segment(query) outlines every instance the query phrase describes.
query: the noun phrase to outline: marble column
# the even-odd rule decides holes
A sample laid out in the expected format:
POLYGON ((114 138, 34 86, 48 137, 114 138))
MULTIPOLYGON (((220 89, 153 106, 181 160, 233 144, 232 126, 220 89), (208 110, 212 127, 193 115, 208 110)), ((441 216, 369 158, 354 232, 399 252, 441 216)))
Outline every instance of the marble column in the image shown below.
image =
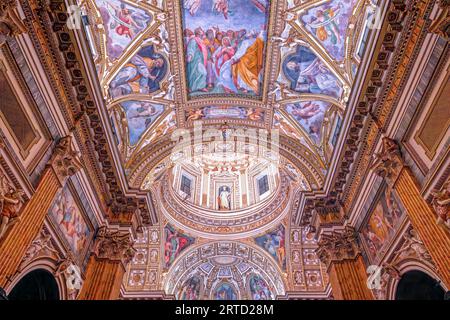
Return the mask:
POLYGON ((357 241, 356 231, 351 227, 347 227, 343 230, 338 232, 334 231, 330 234, 325 233, 321 235, 317 252, 319 258, 326 266, 330 281, 334 298, 338 300, 370 300, 374 299, 373 295, 367 285, 367 279, 366 268, 362 259, 360 247, 357 241))
POLYGON ((133 248, 131 235, 127 232, 113 231, 109 230, 105 227, 101 227, 98 231, 96 238, 93 252, 90 257, 86 271, 85 279, 78 298, 80 300, 114 300, 119 298, 121 284, 126 269, 126 265, 131 261, 135 253, 135 249, 133 248))
POLYGON ((75 173, 82 167, 77 154, 72 147, 72 138, 68 136, 61 139, 55 149, 52 156, 43 172, 35 192, 32 196, 30 200, 23 205, 18 212, 19 221, 17 222, 8 229, 0 241, 0 287, 5 287, 9 277, 13 276, 20 264, 22 259, 31 243, 39 233, 43 225, 45 217, 59 189, 63 187, 67 178, 75 173))
POLYGON ((445 225, 439 224, 439 216, 421 195, 420 188, 416 179, 410 169, 404 164, 398 144, 390 138, 384 137, 382 141, 382 151, 375 155, 376 159, 373 168, 378 175, 384 178, 388 186, 387 191, 389 197, 393 189, 395 190, 401 201, 404 207, 413 227, 417 232, 420 238, 423 242, 437 268, 441 279, 447 287, 450 287, 450 237, 445 225))

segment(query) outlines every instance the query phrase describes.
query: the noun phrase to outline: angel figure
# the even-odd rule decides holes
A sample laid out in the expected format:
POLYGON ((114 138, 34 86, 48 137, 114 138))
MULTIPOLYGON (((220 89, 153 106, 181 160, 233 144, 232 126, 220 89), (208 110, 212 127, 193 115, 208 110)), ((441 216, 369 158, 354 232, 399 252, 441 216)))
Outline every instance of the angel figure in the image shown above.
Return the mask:
POLYGON ((111 29, 114 29, 118 35, 123 35, 131 39, 133 39, 136 34, 145 27, 146 18, 140 14, 129 9, 124 5, 126 4, 121 4, 119 8, 112 3, 108 2, 105 4, 110 6, 115 12, 109 12, 113 20, 111 23, 111 29))

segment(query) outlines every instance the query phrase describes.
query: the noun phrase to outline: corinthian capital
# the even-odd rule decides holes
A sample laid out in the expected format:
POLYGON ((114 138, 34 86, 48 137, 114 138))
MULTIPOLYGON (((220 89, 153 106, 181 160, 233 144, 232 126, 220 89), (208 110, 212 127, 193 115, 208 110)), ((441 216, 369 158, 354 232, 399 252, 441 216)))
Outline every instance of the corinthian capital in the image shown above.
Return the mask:
POLYGON ((429 28, 429 32, 435 33, 444 38, 445 40, 450 41, 450 0, 440 0, 439 2, 439 6, 441 10, 437 17, 435 18, 429 28))
POLYGON ((72 136, 67 136, 60 139, 49 162, 49 165, 52 166, 58 177, 61 183, 64 184, 65 179, 73 175, 82 168, 82 164, 79 158, 77 151, 74 150, 72 146, 72 136))
POLYGON ((7 37, 13 37, 25 32, 26 28, 23 23, 16 11, 17 7, 17 3, 16 0, 2 0, 0 3, 0 43, 4 42, 7 37))
POLYGON ((385 136, 382 140, 382 148, 381 152, 375 154, 375 159, 374 163, 372 167, 376 174, 384 178, 389 186, 392 187, 395 183, 404 165, 399 146, 396 141, 385 136))
POLYGON ((346 260, 352 260, 356 258, 361 251, 359 245, 357 241, 357 234, 354 228, 347 226, 344 230, 340 231, 334 231, 330 234, 323 234, 320 239, 318 244, 319 246, 316 252, 320 260, 328 267, 331 262, 341 261, 346 260))
POLYGON ((131 261, 136 251, 133 246, 133 241, 130 233, 126 232, 108 230, 104 225, 98 230, 94 252, 98 258, 111 260, 116 261, 121 261, 125 265, 131 261))

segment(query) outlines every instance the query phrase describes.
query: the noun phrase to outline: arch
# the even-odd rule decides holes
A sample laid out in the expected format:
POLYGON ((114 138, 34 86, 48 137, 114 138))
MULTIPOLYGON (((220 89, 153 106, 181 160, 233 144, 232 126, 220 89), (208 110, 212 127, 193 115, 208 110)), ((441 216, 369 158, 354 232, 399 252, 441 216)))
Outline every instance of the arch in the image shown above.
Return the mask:
MULTIPOLYGON (((398 286, 403 275, 411 271, 418 271, 423 273, 427 275, 431 278, 439 282, 439 275, 437 274, 434 266, 431 262, 423 260, 419 260, 414 258, 409 258, 399 261, 393 266, 398 270, 400 277, 396 279, 395 278, 390 280, 387 285, 386 300, 395 300, 398 286)), ((441 284, 444 291, 450 290, 442 283, 441 284)))
POLYGON ((426 273, 422 271, 418 270, 412 270, 403 274, 397 286, 395 294, 395 300, 444 300, 445 292, 441 285, 439 280, 431 277, 426 273))
POLYGON ((6 289, 6 293, 10 293, 20 280, 33 271, 39 269, 46 270, 54 276, 58 286, 59 294, 59 300, 65 300, 70 299, 69 295, 69 291, 67 287, 66 278, 63 272, 58 272, 58 269, 61 263, 56 260, 52 257, 46 256, 42 256, 35 259, 28 263, 24 266, 20 268, 20 273, 17 274, 5 289, 6 289))
POLYGON ((9 300, 60 300, 60 293, 57 282, 53 274, 47 270, 40 268, 32 271, 28 273, 18 281, 16 285, 12 289, 8 296, 9 300))

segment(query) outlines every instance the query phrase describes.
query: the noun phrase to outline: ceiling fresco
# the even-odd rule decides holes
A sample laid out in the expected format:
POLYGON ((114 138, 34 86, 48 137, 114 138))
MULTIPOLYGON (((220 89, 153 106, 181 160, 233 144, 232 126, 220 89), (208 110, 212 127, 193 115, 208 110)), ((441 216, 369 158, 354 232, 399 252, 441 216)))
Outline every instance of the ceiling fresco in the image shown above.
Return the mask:
POLYGON ((96 0, 95 2, 102 20, 106 38, 106 53, 111 61, 117 60, 134 39, 148 27, 153 19, 149 13, 141 8, 118 0, 96 0))
POLYGON ((183 12, 183 29, 186 66, 186 79, 189 97, 196 97, 213 94, 230 95, 244 95, 259 96, 262 91, 262 78, 264 73, 265 45, 267 38, 267 19, 269 12, 269 0, 240 1, 218 0, 186 0, 182 2, 183 12))
POLYGON ((156 215, 136 244, 138 253, 124 279, 125 289, 133 291, 163 291, 177 299, 274 299, 291 290, 325 292, 329 281, 315 253, 317 243, 309 232, 291 225, 291 217, 296 214, 303 194, 322 191, 343 126, 349 98, 367 40, 364 19, 374 4, 369 0, 78 0, 84 15, 84 31, 96 70, 98 82, 129 188, 149 195, 156 215), (244 134, 256 131, 255 139, 244 134), (271 163, 265 166, 262 157, 271 163))
MULTIPOLYGON (((344 0, 279 1, 257 0, 248 1, 228 0, 161 0, 157 1, 115 0, 79 0, 86 15, 86 32, 105 99, 112 105, 120 105, 124 114, 130 114, 127 106, 142 100, 151 101, 156 108, 173 109, 175 116, 173 120, 175 127, 190 127, 195 120, 201 120, 206 124, 217 124, 219 120, 244 124, 252 123, 270 129, 279 122, 278 106, 282 104, 285 117, 282 133, 299 141, 305 140, 327 154, 319 155, 326 163, 333 149, 324 139, 323 123, 332 118, 343 116, 355 73, 359 63, 360 41, 363 25, 360 20, 370 1, 344 0), (173 6, 180 15, 167 14, 173 6), (325 110, 335 114, 325 117, 325 110), (326 107, 327 103, 338 108, 326 107)), ((123 160, 126 164, 139 149, 130 146, 143 145, 160 137, 148 128, 158 122, 160 113, 142 112, 138 118, 129 118, 115 123, 119 135, 127 133, 129 138, 122 139, 123 160)), ((112 112, 120 112, 119 108, 107 108, 112 112)))
POLYGON ((349 22, 353 10, 358 0, 331 0, 333 1, 326 2, 317 6, 313 6, 307 9, 304 14, 299 16, 298 23, 305 27, 316 40, 320 42, 329 55, 337 61, 342 62, 345 57, 345 42, 348 30, 349 22))

